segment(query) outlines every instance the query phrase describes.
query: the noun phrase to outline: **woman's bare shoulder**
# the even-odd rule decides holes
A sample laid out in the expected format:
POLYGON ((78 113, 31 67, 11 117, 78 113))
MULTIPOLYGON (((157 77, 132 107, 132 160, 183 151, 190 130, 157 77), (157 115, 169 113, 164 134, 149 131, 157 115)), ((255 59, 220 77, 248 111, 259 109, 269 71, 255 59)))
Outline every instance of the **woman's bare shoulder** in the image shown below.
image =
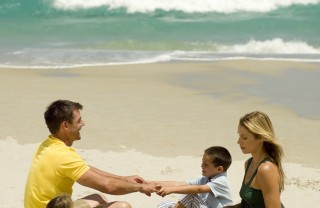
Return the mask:
POLYGON ((279 172, 279 169, 277 165, 270 161, 266 161, 264 162, 259 166, 257 171, 257 175, 264 178, 267 177, 274 176, 278 176, 279 172))

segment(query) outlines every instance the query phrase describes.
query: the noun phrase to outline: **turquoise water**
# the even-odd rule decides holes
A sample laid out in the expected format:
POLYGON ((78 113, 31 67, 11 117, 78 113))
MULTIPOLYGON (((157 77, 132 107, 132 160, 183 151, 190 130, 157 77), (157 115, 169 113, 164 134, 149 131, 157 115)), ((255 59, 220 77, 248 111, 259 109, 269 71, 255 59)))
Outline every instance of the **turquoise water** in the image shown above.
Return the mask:
POLYGON ((0 9, 0 66, 19 67, 68 67, 88 65, 122 64, 127 63, 144 63, 166 61, 182 61, 186 60, 205 61, 235 58, 280 59, 312 61, 320 61, 320 0, 289 0, 282 3, 270 0, 262 1, 258 4, 252 0, 237 1, 231 0, 222 3, 218 0, 191 0, 184 2, 177 0, 164 1, 150 0, 125 0, 121 1, 101 0, 86 1, 82 0, 1 0, 0 9))

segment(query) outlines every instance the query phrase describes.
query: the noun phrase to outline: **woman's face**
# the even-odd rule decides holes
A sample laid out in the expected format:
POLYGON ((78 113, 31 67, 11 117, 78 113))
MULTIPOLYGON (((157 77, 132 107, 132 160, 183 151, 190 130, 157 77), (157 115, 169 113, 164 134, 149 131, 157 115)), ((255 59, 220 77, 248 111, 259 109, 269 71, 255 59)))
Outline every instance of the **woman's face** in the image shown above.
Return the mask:
POLYGON ((256 139, 256 137, 244 127, 241 125, 238 126, 238 131, 239 137, 237 142, 239 145, 241 149, 244 154, 254 153, 260 149, 262 144, 263 144, 262 140, 258 139, 256 139))

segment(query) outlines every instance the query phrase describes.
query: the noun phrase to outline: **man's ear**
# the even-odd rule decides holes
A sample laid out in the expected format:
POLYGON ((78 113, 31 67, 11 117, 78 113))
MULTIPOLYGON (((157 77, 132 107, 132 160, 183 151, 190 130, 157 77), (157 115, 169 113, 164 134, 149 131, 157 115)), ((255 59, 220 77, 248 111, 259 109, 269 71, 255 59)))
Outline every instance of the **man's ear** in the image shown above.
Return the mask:
POLYGON ((61 127, 64 128, 69 128, 69 125, 67 121, 63 121, 61 124, 61 127))

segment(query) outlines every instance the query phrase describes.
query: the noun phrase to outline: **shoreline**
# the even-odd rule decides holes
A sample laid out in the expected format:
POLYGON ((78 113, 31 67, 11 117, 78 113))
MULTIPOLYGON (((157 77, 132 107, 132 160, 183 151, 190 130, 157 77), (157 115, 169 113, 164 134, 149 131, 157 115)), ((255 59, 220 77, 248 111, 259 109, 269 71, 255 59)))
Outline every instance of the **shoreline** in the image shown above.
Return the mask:
POLYGON ((262 62, 295 63, 300 63, 320 65, 320 59, 313 59, 291 58, 262 58, 247 56, 239 56, 213 59, 211 60, 196 60, 198 59, 190 60, 189 59, 183 60, 169 60, 147 61, 143 61, 137 62, 135 61, 131 62, 109 63, 84 64, 78 65, 62 65, 58 66, 56 65, 48 66, 44 66, 38 65, 40 66, 14 65, 6 65, 0 64, 0 69, 12 69, 33 70, 70 70, 74 69, 93 68, 105 68, 123 66, 127 66, 129 67, 135 65, 148 65, 167 64, 176 63, 174 64, 193 63, 204 64, 208 63, 225 62, 250 61, 248 62, 262 62))

